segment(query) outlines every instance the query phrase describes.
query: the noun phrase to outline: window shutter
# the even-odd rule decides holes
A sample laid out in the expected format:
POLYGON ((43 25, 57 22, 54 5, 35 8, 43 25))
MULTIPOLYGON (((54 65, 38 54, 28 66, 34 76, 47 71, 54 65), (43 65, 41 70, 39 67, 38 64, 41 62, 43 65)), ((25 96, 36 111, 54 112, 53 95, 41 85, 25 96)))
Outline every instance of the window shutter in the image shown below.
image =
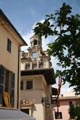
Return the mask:
POLYGON ((11 84, 10 97, 10 102, 12 106, 13 108, 14 106, 14 94, 15 82, 15 75, 12 71, 11 74, 11 84))

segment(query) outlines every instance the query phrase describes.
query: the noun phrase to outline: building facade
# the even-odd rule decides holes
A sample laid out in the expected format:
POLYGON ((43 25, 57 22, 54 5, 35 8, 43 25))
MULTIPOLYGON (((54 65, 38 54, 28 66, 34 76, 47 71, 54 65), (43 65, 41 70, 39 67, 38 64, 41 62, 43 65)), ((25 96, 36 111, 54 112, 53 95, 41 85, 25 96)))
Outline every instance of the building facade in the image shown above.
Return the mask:
POLYGON ((20 77, 20 60, 19 62, 20 58, 20 47, 24 45, 27 45, 23 39, 17 31, 9 20, 3 12, 4 11, 0 10, 0 108, 19 108, 19 93, 20 77))
POLYGON ((76 103, 80 103, 80 96, 63 96, 59 98, 60 104, 59 111, 58 112, 61 114, 56 115, 57 111, 57 108, 55 105, 54 110, 53 112, 55 116, 54 119, 55 120, 70 120, 69 110, 69 106, 71 103, 75 105, 76 103))
POLYGON ((37 119, 35 120, 52 120, 53 118, 53 109, 51 101, 52 92, 52 88, 51 85, 55 83, 54 75, 54 71, 52 67, 51 66, 50 57, 47 53, 46 51, 43 51, 42 46, 42 41, 40 37, 36 35, 33 35, 30 39, 30 45, 32 45, 28 48, 28 52, 26 52, 22 53, 21 62, 21 83, 20 100, 21 102, 20 107, 22 111, 31 115, 37 119))

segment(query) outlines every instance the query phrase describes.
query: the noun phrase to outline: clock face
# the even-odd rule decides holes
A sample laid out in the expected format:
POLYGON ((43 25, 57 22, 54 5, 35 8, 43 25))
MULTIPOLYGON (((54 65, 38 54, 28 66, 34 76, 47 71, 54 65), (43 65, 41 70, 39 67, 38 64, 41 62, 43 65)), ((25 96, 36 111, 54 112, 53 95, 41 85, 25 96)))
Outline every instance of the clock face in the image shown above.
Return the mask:
POLYGON ((31 57, 32 58, 37 58, 38 54, 36 52, 32 52, 31 57))

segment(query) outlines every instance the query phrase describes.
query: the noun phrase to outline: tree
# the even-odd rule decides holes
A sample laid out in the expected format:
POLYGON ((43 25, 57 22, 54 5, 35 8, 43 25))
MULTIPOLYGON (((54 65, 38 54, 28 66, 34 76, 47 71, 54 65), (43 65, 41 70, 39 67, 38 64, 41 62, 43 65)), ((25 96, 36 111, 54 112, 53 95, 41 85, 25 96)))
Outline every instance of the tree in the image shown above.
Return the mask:
POLYGON ((80 120, 80 101, 75 104, 72 104, 72 102, 69 106, 69 110, 70 118, 72 119, 77 118, 75 119, 80 120))
POLYGON ((67 3, 63 3, 61 8, 53 13, 55 14, 46 15, 43 23, 39 22, 36 25, 34 29, 34 33, 40 36, 40 37, 44 36, 46 38, 51 35, 52 37, 56 36, 55 38, 55 42, 53 39, 53 42, 48 44, 48 50, 49 55, 51 55, 57 58, 60 61, 57 64, 57 65, 62 67, 62 69, 56 71, 56 76, 60 74, 62 77, 64 84, 66 81, 69 82, 70 86, 74 86, 74 90, 76 91, 76 94, 80 94, 80 15, 78 14, 73 15, 72 12, 72 8, 71 6, 66 4, 67 3))

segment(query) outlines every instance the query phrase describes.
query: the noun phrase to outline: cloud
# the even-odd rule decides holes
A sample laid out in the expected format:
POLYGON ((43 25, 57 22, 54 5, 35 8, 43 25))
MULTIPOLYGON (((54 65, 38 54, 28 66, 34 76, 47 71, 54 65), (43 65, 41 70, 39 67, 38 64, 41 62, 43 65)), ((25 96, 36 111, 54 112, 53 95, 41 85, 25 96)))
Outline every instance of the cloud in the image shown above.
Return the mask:
POLYGON ((22 36, 28 45, 29 46, 25 46, 21 47, 21 50, 26 52, 28 47, 30 46, 30 38, 33 34, 31 30, 30 32, 25 34, 26 35, 22 35, 22 36))
POLYGON ((75 92, 74 92, 72 87, 69 88, 68 83, 66 88, 66 84, 65 86, 61 88, 61 94, 63 94, 63 96, 74 96, 75 94, 75 92))

